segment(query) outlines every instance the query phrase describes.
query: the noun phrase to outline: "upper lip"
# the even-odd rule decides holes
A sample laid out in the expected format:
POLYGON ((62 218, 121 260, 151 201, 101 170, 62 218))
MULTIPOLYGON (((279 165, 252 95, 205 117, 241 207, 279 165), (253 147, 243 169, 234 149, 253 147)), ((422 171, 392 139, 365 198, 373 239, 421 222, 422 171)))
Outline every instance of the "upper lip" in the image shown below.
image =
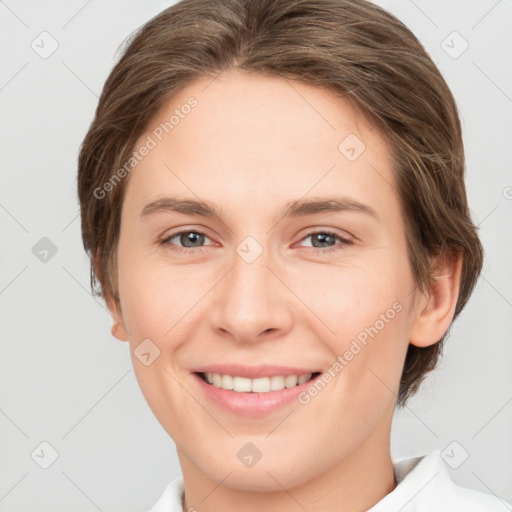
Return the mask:
POLYGON ((320 372, 318 369, 279 366, 277 365, 268 365, 250 366, 238 364, 213 364, 195 368, 191 371, 194 373, 215 373, 225 375, 238 376, 252 379, 264 377, 297 375, 298 376, 320 372))

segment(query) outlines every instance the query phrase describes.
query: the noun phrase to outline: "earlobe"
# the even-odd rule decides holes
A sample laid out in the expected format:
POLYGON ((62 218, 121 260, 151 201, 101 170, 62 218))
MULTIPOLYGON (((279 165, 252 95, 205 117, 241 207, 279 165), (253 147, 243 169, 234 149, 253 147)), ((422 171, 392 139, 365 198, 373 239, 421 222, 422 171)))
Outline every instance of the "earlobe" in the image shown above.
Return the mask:
POLYGON ((437 343, 444 335, 450 326, 454 316, 459 292, 462 263, 462 254, 451 251, 443 254, 440 258, 433 273, 431 287, 424 293, 418 292, 419 296, 415 306, 414 316, 409 335, 409 341, 413 346, 424 347, 437 343))
POLYGON ((119 296, 112 290, 111 286, 107 283, 101 267, 101 261, 99 253, 96 253, 92 259, 94 271, 98 277, 102 285, 104 299, 108 309, 112 317, 113 321, 111 329, 111 334, 120 341, 128 341, 128 332, 124 325, 119 296))
POLYGON ((122 315, 120 302, 119 298, 115 299, 111 297, 107 294, 106 300, 107 306, 112 316, 113 322, 111 329, 111 334, 116 338, 121 341, 128 341, 128 334, 124 324, 124 320, 122 315))
POLYGON ((118 322, 114 321, 112 326, 111 329, 111 334, 120 341, 128 341, 127 333, 124 327, 120 324, 118 322))

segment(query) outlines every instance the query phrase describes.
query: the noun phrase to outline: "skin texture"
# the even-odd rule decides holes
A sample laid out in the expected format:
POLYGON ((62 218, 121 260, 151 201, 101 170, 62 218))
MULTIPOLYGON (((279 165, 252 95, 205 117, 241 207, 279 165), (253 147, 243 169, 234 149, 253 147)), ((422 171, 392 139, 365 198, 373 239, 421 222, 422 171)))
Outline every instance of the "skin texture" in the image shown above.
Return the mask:
POLYGON ((246 510, 361 511, 370 507, 395 488, 389 445, 391 421, 408 342, 422 347, 436 343, 450 326, 456 304, 461 260, 441 258, 435 283, 429 293, 419 293, 410 268, 399 199, 396 194, 388 147, 379 133, 341 99, 326 90, 279 79, 228 70, 216 78, 199 79, 174 96, 148 125, 139 143, 193 95, 199 104, 132 170, 124 197, 118 253, 119 303, 107 299, 114 321, 112 332, 119 340, 129 341, 136 376, 149 406, 176 444, 185 484, 185 510, 194 507, 202 512, 246 510), (208 400, 190 373, 192 368, 212 363, 271 364, 327 370, 365 328, 372 326, 396 302, 403 307, 314 399, 304 406, 296 401, 265 417, 249 419, 224 411, 208 400), (349 198, 374 208, 379 219, 360 212, 322 212, 296 218, 282 217, 282 208, 293 199, 334 196, 349 198), (169 195, 211 201, 221 210, 222 219, 163 212, 141 219, 140 213, 146 204, 169 195), (178 254, 159 242, 182 229, 199 229, 207 235, 204 241, 183 249, 183 238, 174 236, 171 242, 184 251, 178 254), (365 150, 355 161, 349 161, 337 146, 351 133, 365 143, 365 150), (160 356, 147 367, 132 352, 147 337, 159 348, 160 356), (246 236, 253 236, 264 252, 250 264, 235 251, 246 236), (322 246, 333 250, 324 254, 312 245, 318 237, 308 235, 308 228, 332 232, 352 242, 348 245, 333 237, 322 246), (263 454, 260 462, 248 469, 235 455, 249 441, 263 454))

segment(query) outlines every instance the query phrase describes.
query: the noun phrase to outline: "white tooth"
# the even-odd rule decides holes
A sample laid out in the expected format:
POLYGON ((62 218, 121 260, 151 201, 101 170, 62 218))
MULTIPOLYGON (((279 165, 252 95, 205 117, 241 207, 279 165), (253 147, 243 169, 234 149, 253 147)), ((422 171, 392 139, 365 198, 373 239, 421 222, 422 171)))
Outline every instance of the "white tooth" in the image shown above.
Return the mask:
POLYGON ((213 373, 213 386, 217 387, 221 387, 222 381, 221 375, 216 373, 213 373))
POLYGON ((297 375, 264 377, 253 379, 207 372, 205 375, 207 381, 215 387, 238 392, 255 392, 262 393, 272 391, 277 391, 303 384, 312 378, 312 374, 304 374, 297 377, 297 375))
POLYGON ((251 380, 252 379, 235 376, 233 380, 234 382, 233 381, 234 388, 233 386, 234 391, 241 392, 251 392, 251 380))
POLYGON ((296 386, 297 384, 297 376, 295 375, 290 375, 285 378, 285 384, 286 388, 290 388, 296 386))
POLYGON ((221 387, 228 390, 233 390, 233 377, 229 375, 222 375, 221 387))
POLYGON ((298 381, 298 385, 301 385, 308 381, 311 378, 312 374, 306 374, 299 376, 298 381))
POLYGON ((270 390, 272 391, 276 391, 281 390, 285 388, 285 381, 283 376, 272 376, 270 379, 270 390))
POLYGON ((260 378, 252 379, 252 392, 268 392, 271 390, 270 385, 270 378, 266 377, 262 377, 264 378, 260 378))

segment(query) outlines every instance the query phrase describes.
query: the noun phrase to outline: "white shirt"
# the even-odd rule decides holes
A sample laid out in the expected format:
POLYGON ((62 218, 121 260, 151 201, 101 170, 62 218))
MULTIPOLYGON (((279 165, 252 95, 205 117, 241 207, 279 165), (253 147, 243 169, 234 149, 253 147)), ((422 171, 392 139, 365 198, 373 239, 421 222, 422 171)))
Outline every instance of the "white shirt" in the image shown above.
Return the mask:
MULTIPOLYGON (((438 449, 425 456, 402 460, 393 463, 395 477, 397 484, 396 488, 366 512, 503 512, 512 511, 512 502, 505 501, 496 496, 459 486, 453 482, 441 457, 440 450, 438 449)), ((148 512, 183 512, 182 504, 184 495, 183 478, 178 478, 167 485, 162 495, 148 512)))

